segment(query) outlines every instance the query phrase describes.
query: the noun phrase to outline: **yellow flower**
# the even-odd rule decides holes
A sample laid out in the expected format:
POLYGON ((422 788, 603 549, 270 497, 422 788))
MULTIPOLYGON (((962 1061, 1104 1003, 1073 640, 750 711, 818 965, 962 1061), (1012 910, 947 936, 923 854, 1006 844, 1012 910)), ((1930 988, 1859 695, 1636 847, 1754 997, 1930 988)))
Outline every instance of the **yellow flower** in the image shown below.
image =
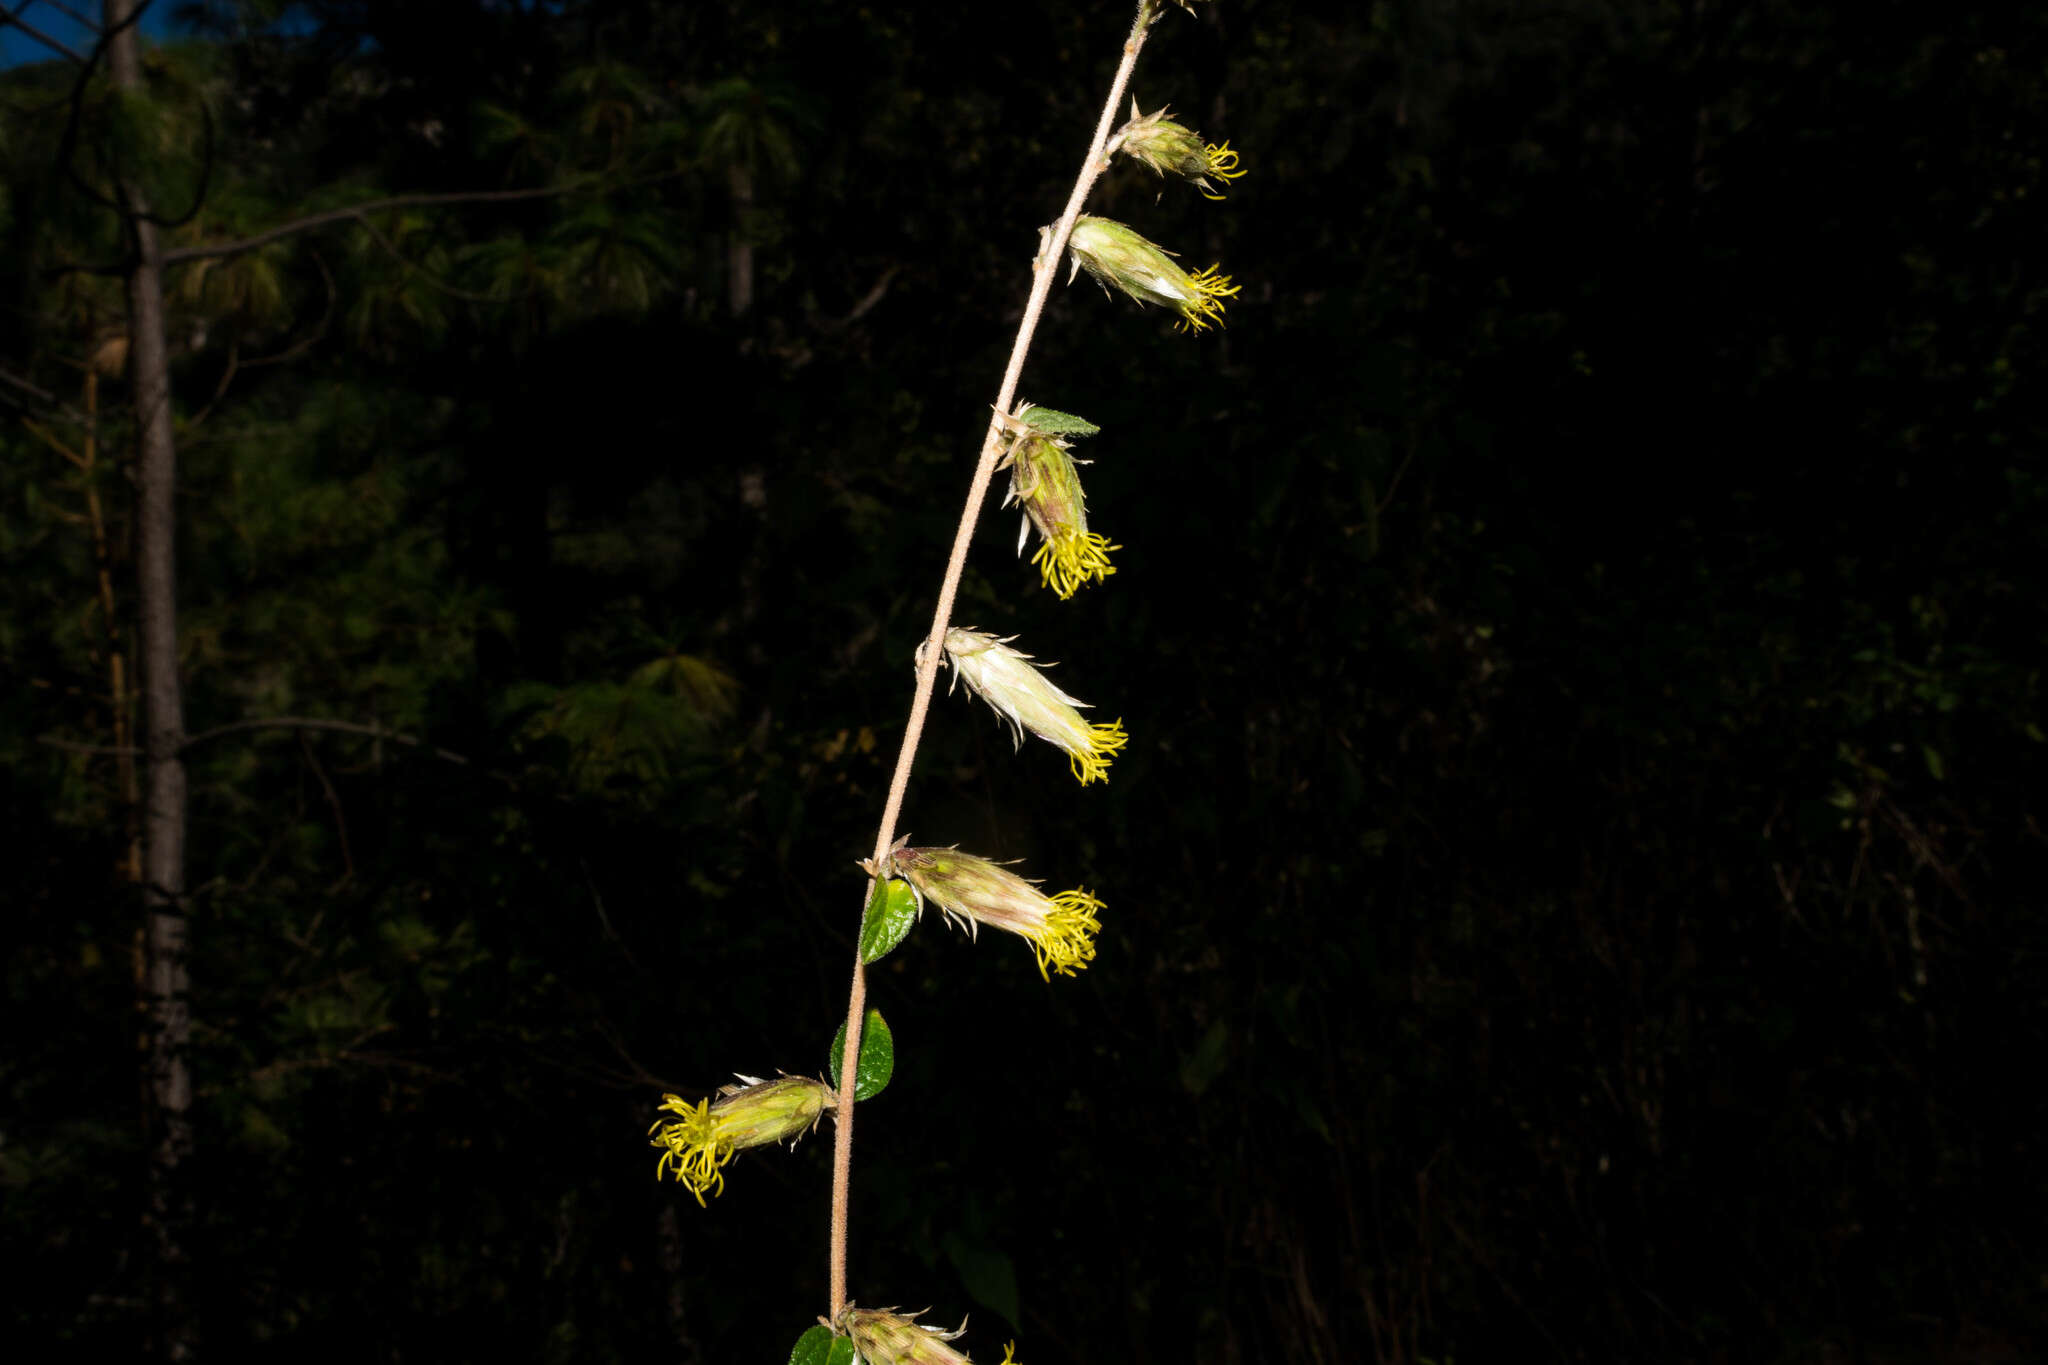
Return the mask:
POLYGON ((1108 152, 1120 151, 1161 174, 1175 174, 1200 187, 1206 198, 1219 201, 1226 197, 1206 178, 1212 175, 1227 183, 1243 176, 1245 172, 1237 168, 1239 157, 1227 144, 1205 144, 1197 134, 1178 123, 1167 119, 1165 106, 1151 115, 1140 116, 1135 98, 1132 102, 1132 117, 1108 143, 1108 152))
POLYGON ((1075 270, 1085 269, 1107 289, 1112 285, 1142 303, 1156 303, 1180 313, 1182 330, 1200 331, 1223 319, 1223 300, 1241 291, 1213 266, 1191 276, 1163 250, 1123 224, 1083 214, 1076 222, 1068 242, 1075 270))
POLYGON ((1067 752, 1073 773, 1082 784, 1106 779, 1111 756, 1125 745, 1127 739, 1120 720, 1106 724, 1091 724, 1075 709, 1083 704, 1048 681, 1027 655, 1008 646, 1009 639, 958 627, 949 629, 945 638, 946 661, 952 664, 956 677, 1010 723, 1018 745, 1025 729, 1067 752))
POLYGON ((660 1108, 679 1116, 673 1121, 658 1120, 650 1128, 650 1145, 665 1149, 657 1165, 657 1180, 672 1169, 675 1176, 703 1206, 705 1192, 722 1193, 722 1169, 740 1149, 784 1141, 791 1142, 816 1125, 823 1113, 836 1107, 836 1093, 821 1081, 805 1077, 782 1075, 770 1081, 741 1075, 742 1084, 722 1086, 716 1099, 691 1103, 674 1094, 665 1094, 660 1108))
POLYGON ((1042 978, 1048 980, 1051 972, 1073 976, 1095 958, 1094 936, 1100 929, 1097 913, 1105 904, 1083 888, 1048 897, 1032 883, 992 861, 949 848, 906 848, 900 844, 889 853, 888 866, 876 875, 899 875, 913 888, 920 912, 927 899, 936 904, 948 919, 977 936, 981 923, 1016 934, 1031 942, 1042 978))
MULTIPOLYGON (((947 1344, 965 1332, 965 1319, 959 1329, 948 1330, 916 1323, 917 1313, 901 1315, 892 1310, 861 1310, 849 1304, 840 1316, 834 1329, 851 1339, 856 1355, 864 1365, 971 1365, 969 1357, 947 1344)), ((1001 1365, 1014 1365, 1014 1343, 1007 1345, 1001 1365)))
POLYGON ((1018 553, 1022 551, 1031 527, 1036 526, 1043 540, 1032 561, 1040 569, 1042 581, 1064 600, 1089 581, 1100 581, 1116 571, 1109 561, 1109 552, 1121 548, 1088 528, 1085 498, 1076 466, 1081 463, 1069 455, 1070 443, 1056 434, 1031 426, 1030 415, 1043 410, 1025 405, 1007 421, 1012 439, 1005 461, 1012 473, 1005 505, 1018 502, 1026 515, 1019 532, 1018 553))

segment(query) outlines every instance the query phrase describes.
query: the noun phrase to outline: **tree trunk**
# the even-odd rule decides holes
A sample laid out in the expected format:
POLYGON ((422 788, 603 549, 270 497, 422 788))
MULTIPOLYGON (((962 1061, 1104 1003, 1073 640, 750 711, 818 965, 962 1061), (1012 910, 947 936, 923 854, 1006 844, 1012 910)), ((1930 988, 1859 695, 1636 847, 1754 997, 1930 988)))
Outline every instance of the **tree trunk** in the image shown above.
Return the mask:
MULTIPOLYGON (((196 1343, 188 1280, 191 1203, 186 1170, 192 1150, 192 1087, 187 1053, 190 1035, 187 965, 188 931, 185 872, 187 776, 181 753, 184 731, 178 663, 175 555, 175 440, 172 420, 160 241, 140 188, 124 183, 121 187, 135 257, 126 281, 131 399, 137 436, 137 511, 135 523, 144 770, 142 821, 147 1064, 148 1202, 145 1212, 154 1264, 155 1343, 159 1353, 172 1360, 190 1358, 196 1343)), ((104 0, 110 80, 118 88, 140 90, 143 85, 136 28, 128 22, 135 0, 104 0)))
POLYGON ((732 223, 728 246, 728 295, 730 316, 741 318, 751 309, 754 293, 754 249, 751 239, 754 199, 753 179, 746 167, 735 163, 728 170, 732 223))

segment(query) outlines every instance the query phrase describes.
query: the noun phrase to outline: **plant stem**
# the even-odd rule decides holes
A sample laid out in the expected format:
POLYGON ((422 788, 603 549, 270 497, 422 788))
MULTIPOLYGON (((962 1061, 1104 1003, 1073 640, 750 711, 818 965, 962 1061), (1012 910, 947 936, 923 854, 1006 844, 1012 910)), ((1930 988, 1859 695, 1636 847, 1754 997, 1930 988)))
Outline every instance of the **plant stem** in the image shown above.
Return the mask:
MULTIPOLYGON (((951 612, 977 518, 994 475, 1002 444, 1003 419, 1013 405, 1020 376, 1061 256, 1092 185, 1108 163, 1103 149, 1159 0, 1140 0, 1136 19, 1126 42, 1092 141, 1065 208, 1033 265, 1034 277, 958 525, 935 608, 933 623, 918 666, 910 711, 875 842, 873 858, 878 866, 889 852, 934 687, 951 612)), ((865 999, 864 965, 857 946, 852 974, 836 1109, 830 1232, 830 1317, 835 1323, 847 1304, 847 1254, 855 1077, 865 999)), ((863 897, 863 910, 875 884, 870 880, 863 897)))

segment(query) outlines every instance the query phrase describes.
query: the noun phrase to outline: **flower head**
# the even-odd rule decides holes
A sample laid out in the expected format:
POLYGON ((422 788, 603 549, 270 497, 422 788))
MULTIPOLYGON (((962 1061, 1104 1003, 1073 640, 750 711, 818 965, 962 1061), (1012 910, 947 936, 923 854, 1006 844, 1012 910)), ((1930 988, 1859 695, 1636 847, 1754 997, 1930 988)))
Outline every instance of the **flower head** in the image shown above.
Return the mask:
MULTIPOLYGON (((966 1355, 947 1344, 965 1332, 965 1319, 959 1329, 948 1330, 915 1322, 920 1313, 899 1314, 892 1310, 861 1310, 849 1304, 839 1317, 834 1329, 851 1339, 855 1352, 863 1365, 972 1365, 966 1355)), ((1001 1365, 1013 1365, 1014 1342, 1007 1346, 1001 1365)))
POLYGON ((1018 502, 1026 515, 1019 532, 1019 554, 1033 525, 1043 538, 1032 562, 1040 568, 1042 581, 1065 600, 1089 581, 1100 581, 1116 571, 1109 561, 1109 551, 1121 548, 1088 528, 1085 499, 1076 466, 1081 463, 1070 455, 1071 442, 1031 424, 1031 414, 1041 410, 1023 405, 1008 422, 1012 441, 1006 459, 1012 477, 1005 503, 1018 502))
POLYGON ((1181 329, 1201 331, 1223 317, 1223 300, 1241 291, 1212 266, 1192 276, 1174 263, 1169 254, 1128 227, 1112 220, 1085 215, 1077 219, 1068 242, 1075 270, 1085 269, 1106 288, 1113 286, 1142 303, 1155 303, 1171 308, 1181 315, 1181 329))
POLYGON ((1112 755, 1127 743, 1121 721, 1091 725, 1075 708, 1085 705, 1052 684, 1025 654, 1009 646, 1007 638, 956 627, 945 636, 945 654, 959 680, 1009 722, 1019 745, 1025 729, 1068 753, 1073 773, 1082 784, 1105 779, 1112 755))
POLYGON ((703 1206, 705 1192, 722 1193, 722 1168, 740 1149, 784 1141, 791 1142, 816 1125, 823 1113, 836 1107, 836 1093, 822 1081, 806 1077, 784 1075, 768 1080, 741 1075, 740 1084, 721 1087, 716 1098, 691 1103, 674 1094, 665 1095, 660 1109, 679 1115, 674 1121, 658 1120, 650 1129, 650 1145, 666 1149, 657 1164, 657 1179, 670 1170, 703 1206))
POLYGON ((1110 152, 1120 151, 1160 173, 1177 175, 1200 187, 1206 198, 1221 200, 1226 196, 1206 178, 1212 175, 1227 183, 1246 174, 1237 168, 1239 157, 1227 144, 1206 144, 1197 134, 1182 125, 1167 119, 1165 107, 1150 115, 1140 115, 1135 97, 1132 103, 1132 117, 1107 144, 1110 152))
POLYGON ((1095 957, 1093 937, 1100 929, 1097 913, 1105 904, 1083 888, 1047 896, 1032 883, 992 861, 949 848, 907 848, 898 843, 879 870, 870 866, 871 875, 898 875, 912 887, 920 912, 928 898, 950 920, 977 936, 981 923, 1016 934, 1031 942, 1042 977, 1048 980, 1052 972, 1073 976, 1095 957))

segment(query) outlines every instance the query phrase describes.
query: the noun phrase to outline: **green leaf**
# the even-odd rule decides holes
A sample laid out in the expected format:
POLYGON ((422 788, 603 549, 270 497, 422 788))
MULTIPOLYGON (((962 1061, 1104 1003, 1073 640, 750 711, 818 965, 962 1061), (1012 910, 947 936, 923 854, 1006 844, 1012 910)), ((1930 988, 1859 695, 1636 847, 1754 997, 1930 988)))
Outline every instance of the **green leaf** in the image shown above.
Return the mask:
POLYGON ((852 1365, 854 1355, 851 1340, 835 1334, 824 1325, 815 1325, 804 1332, 791 1351, 788 1365, 852 1365))
POLYGON ((901 879, 885 878, 878 882, 867 906, 860 930, 859 944, 863 962, 872 964, 895 949, 909 932, 917 917, 917 903, 912 888, 901 879))
MULTIPOLYGON (((865 1015, 856 1067, 854 1100, 864 1101, 880 1093, 887 1085, 893 1072, 893 1036, 879 1010, 869 1009, 865 1015)), ((840 1084, 841 1061, 846 1039, 846 1028, 842 1022, 832 1041, 828 1062, 833 1086, 840 1084)))
POLYGON ((1019 415, 1019 419, 1040 432, 1057 435, 1091 436, 1099 432, 1100 427, 1078 416, 1034 405, 1023 410, 1019 415))
MULTIPOLYGON (((831 1333, 831 1327, 818 1324, 797 1338, 797 1345, 788 1350, 788 1365, 828 1365, 831 1360, 831 1348, 843 1339, 831 1333)), ((852 1347, 852 1342, 846 1342, 847 1347, 852 1347)))

